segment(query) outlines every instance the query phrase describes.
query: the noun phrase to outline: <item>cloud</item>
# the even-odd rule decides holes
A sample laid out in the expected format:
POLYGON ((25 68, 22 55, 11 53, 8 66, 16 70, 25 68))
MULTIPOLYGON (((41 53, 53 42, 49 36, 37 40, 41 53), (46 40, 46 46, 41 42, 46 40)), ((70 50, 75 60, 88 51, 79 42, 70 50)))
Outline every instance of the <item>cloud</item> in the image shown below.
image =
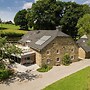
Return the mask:
POLYGON ((10 11, 0 10, 0 17, 2 21, 6 21, 10 20, 13 21, 15 14, 15 13, 10 11))
POLYGON ((32 7, 32 2, 27 2, 23 5, 23 9, 27 9, 32 7))
POLYGON ((90 4, 90 0, 88 0, 83 3, 84 4, 90 4))

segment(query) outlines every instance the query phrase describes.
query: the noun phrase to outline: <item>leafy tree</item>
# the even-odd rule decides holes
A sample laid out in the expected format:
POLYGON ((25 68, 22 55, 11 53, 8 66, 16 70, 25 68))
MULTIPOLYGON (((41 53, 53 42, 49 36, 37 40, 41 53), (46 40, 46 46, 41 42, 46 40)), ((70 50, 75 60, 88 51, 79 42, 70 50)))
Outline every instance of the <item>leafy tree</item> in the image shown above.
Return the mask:
POLYGON ((1 17, 0 19, 0 23, 2 23, 1 17))
POLYGON ((64 6, 64 14, 60 22, 62 26, 63 30, 63 32, 73 37, 74 38, 76 38, 78 31, 76 27, 77 23, 79 18, 81 17, 86 13, 90 13, 90 11, 87 11, 87 9, 90 9, 90 7, 86 5, 81 5, 77 4, 74 2, 66 2, 64 6))
POLYGON ((6 41, 7 43, 6 37, 2 37, 4 38, 0 37, 0 60, 2 61, 7 53, 9 59, 10 61, 10 58, 11 54, 15 54, 15 55, 19 54, 19 55, 22 53, 21 49, 12 44, 7 44, 6 41))
POLYGON ((78 34, 81 36, 85 34, 89 34, 90 32, 90 14, 85 14, 83 17, 78 20, 77 26, 78 30, 78 34))
POLYGON ((10 61, 11 54, 17 55, 18 53, 20 55, 22 53, 21 49, 12 44, 6 44, 5 47, 6 54, 7 54, 10 61))
POLYGON ((56 3, 56 0, 41 0, 37 1, 37 2, 33 4, 31 9, 28 9, 27 18, 29 22, 29 26, 33 26, 35 30, 36 29, 42 29, 40 30, 47 29, 47 30, 50 29, 55 29, 56 27, 59 23, 60 17, 63 15, 59 15, 62 13, 63 7, 62 9, 63 5, 63 2, 59 1, 60 2, 56 3))
POLYGON ((0 29, 2 29, 2 21, 0 17, 0 22, 1 26, 0 24, 0 29))
POLYGON ((28 22, 26 18, 27 10, 23 9, 25 10, 22 10, 16 13, 15 17, 14 18, 15 25, 19 25, 20 27, 20 29, 24 30, 28 30, 28 25, 27 24, 28 22))

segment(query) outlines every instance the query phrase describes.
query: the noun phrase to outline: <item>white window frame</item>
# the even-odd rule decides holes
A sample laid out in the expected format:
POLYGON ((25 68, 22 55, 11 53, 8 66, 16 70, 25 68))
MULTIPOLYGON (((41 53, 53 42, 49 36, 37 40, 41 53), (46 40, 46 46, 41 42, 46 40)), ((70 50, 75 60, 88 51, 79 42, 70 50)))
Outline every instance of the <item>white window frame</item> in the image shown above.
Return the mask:
POLYGON ((60 50, 57 50, 56 53, 59 54, 60 54, 60 50), (58 52, 57 53, 57 51, 58 51, 58 52))
POLYGON ((60 58, 56 58, 56 62, 60 62, 60 58))
POLYGON ((51 60, 50 58, 47 58, 47 64, 50 64, 51 60))
POLYGON ((72 59, 70 60, 74 60, 74 55, 73 55, 69 57, 72 59))

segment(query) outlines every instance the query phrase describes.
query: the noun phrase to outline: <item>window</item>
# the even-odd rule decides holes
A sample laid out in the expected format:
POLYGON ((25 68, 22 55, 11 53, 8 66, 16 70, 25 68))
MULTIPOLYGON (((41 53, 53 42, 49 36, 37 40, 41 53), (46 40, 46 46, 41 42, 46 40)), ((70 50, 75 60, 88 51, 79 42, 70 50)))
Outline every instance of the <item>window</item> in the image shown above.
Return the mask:
POLYGON ((47 52, 47 55, 51 54, 50 53, 49 49, 47 52))
POLYGON ((55 60, 58 62, 60 62, 60 59, 58 58, 55 60))
POLYGON ((27 60, 30 60, 30 57, 27 57, 27 60))
POLYGON ((52 60, 48 59, 47 60, 47 64, 50 64, 50 61, 52 60))
POLYGON ((69 57, 71 58, 72 61, 74 58, 74 56, 69 57))
POLYGON ((74 49, 71 49, 72 52, 74 52, 74 49))
POLYGON ((58 50, 55 52, 58 54, 61 52, 58 50))

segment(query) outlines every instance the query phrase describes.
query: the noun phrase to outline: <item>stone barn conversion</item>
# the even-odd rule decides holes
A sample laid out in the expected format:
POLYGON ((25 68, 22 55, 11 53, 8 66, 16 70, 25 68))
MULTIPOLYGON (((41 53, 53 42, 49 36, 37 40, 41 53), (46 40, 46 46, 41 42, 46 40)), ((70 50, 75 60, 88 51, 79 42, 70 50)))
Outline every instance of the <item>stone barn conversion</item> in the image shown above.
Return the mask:
POLYGON ((87 44, 90 43, 90 39, 89 36, 85 35, 83 35, 77 42, 77 43, 79 47, 79 58, 83 59, 87 58, 85 59, 89 59, 90 57, 90 45, 87 44))
POLYGON ((22 58, 21 59, 20 63, 22 64, 27 63, 33 64, 35 63, 40 66, 44 65, 45 64, 52 65, 50 66, 57 65, 61 65, 62 63, 62 59, 67 52, 70 56, 72 61, 73 62, 78 60, 78 48, 76 44, 70 36, 65 34, 61 31, 62 30, 58 28, 55 30, 36 30, 30 31, 22 37, 22 38, 17 45, 17 46, 22 48, 23 50, 23 54, 18 58, 22 58))

